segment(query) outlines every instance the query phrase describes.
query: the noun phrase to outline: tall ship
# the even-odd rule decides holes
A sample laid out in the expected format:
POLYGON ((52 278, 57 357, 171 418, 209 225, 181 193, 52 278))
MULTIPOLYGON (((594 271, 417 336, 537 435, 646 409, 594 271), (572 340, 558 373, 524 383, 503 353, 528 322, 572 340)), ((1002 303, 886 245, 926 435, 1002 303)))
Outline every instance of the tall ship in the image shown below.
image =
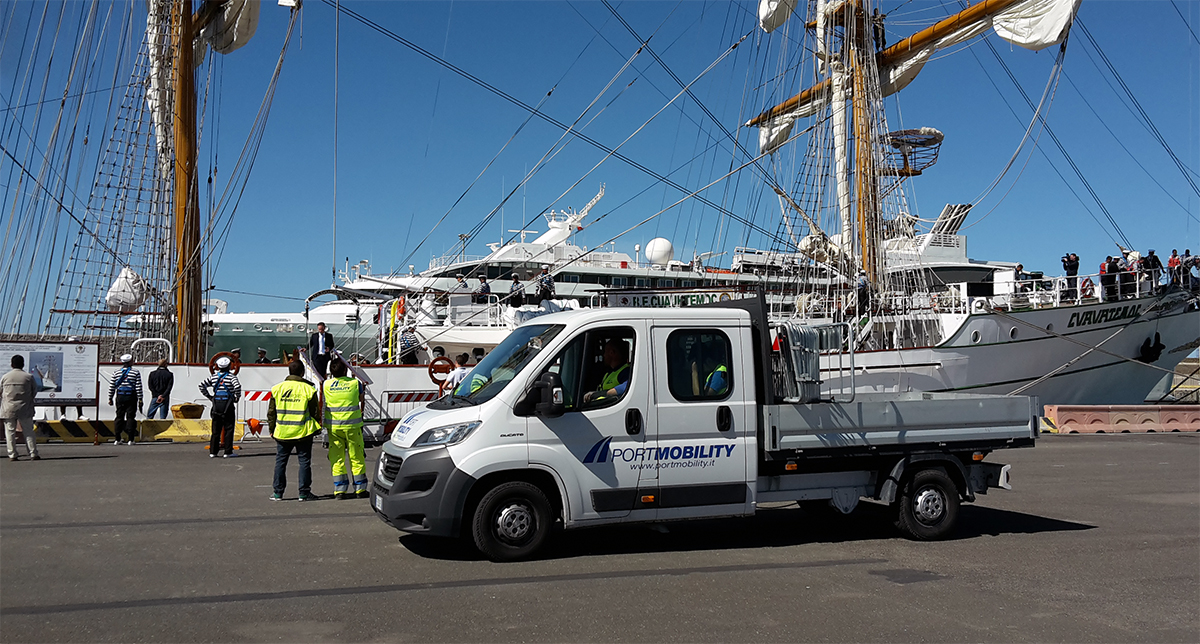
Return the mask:
MULTIPOLYGON (((753 36, 769 69, 750 69, 740 121, 719 124, 734 133, 735 170, 676 201, 703 200, 702 191, 745 170, 754 177, 729 188, 750 196, 726 203, 772 207, 764 247, 739 242, 678 256, 669 237, 618 249, 620 234, 591 247, 578 242, 606 188, 605 184, 583 209, 545 210, 540 231, 524 225, 482 253, 470 253, 477 231, 418 271, 375 273, 367 261, 342 267, 335 284, 319 289, 289 312, 237 313, 212 295, 210 266, 220 256, 254 157, 246 153, 203 200, 199 162, 209 124, 203 117, 215 60, 240 48, 254 33, 260 4, 251 0, 154 1, 147 4, 140 44, 130 47, 133 78, 111 105, 90 191, 77 193, 57 164, 70 158, 76 133, 8 155, 24 181, 37 186, 36 199, 12 199, 17 242, 3 269, 10 273, 20 264, 58 266, 38 288, 29 273, 5 286, 4 324, 33 336, 162 340, 180 361, 200 364, 223 350, 264 348, 270 358, 286 359, 322 322, 360 363, 399 364, 400 335, 411 327, 419 337, 421 362, 464 352, 478 360, 524 320, 568 306, 696 306, 711 300, 764 292, 774 319, 848 326, 853 366, 828 358, 823 365, 826 384, 839 391, 966 391, 1039 395, 1045 403, 1140 403, 1200 342, 1200 316, 1193 279, 1171 279, 1139 262, 1129 243, 1124 272, 1057 277, 1025 272, 1017 262, 971 260, 963 227, 974 205, 953 202, 931 221, 912 214, 908 192, 922 174, 934 168, 946 137, 935 127, 890 129, 883 99, 903 91, 923 69, 988 34, 1025 49, 1059 51, 1048 88, 1056 83, 1079 0, 983 0, 892 44, 886 43, 885 16, 874 0, 762 0, 753 36), (543 272, 553 279, 554 292, 545 298, 536 293, 543 272), (523 304, 509 294, 514 279, 523 289, 523 304), (491 293, 477 292, 483 277, 491 293)), ((258 146, 299 10, 298 3, 282 0, 291 13, 279 58, 244 150, 258 146)), ((81 108, 95 78, 70 76, 66 93, 81 108)), ((738 208, 703 201, 728 221, 751 222, 738 208)), ((107 22, 98 5, 85 11, 86 26, 107 22)), ((1045 96, 1035 109, 1030 131, 1044 126, 1045 96)), ((130 7, 115 7, 119 24, 133 24, 130 7)))

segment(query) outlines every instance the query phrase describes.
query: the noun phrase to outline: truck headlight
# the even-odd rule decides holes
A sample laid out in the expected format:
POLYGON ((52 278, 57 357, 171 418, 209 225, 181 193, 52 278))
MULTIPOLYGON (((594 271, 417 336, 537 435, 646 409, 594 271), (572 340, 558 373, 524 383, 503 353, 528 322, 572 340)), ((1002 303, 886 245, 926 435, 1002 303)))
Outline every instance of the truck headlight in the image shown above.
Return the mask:
POLYGON ((469 422, 432 428, 423 433, 412 445, 414 447, 426 445, 451 445, 462 441, 480 425, 480 421, 469 422))

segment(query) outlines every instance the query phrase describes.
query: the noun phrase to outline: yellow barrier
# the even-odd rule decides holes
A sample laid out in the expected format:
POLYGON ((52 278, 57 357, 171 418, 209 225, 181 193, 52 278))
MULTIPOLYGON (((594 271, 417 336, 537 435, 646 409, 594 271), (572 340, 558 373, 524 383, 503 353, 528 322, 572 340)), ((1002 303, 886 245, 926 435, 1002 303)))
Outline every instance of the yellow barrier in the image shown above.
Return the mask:
MULTIPOLYGON (((38 442, 93 443, 98 435, 100 442, 106 442, 114 439, 113 421, 87 420, 36 421, 36 434, 38 442)), ((144 420, 138 421, 139 440, 144 442, 161 441, 184 443, 209 442, 211 434, 211 420, 173 419, 175 420, 144 420)), ((235 429, 234 440, 240 440, 242 433, 242 424, 238 423, 235 429)))

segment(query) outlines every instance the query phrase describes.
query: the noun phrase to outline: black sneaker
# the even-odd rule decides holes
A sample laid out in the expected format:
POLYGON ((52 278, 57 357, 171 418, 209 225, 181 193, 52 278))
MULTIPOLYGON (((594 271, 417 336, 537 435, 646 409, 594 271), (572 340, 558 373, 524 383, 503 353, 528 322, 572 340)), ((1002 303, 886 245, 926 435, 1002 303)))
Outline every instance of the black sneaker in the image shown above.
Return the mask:
POLYGON ((334 500, 341 500, 349 498, 354 498, 343 492, 338 491, 333 494, 334 500))
POLYGON ((365 490, 360 490, 356 492, 356 497, 359 498, 369 498, 370 494, 369 491, 365 490))
POLYGON ((270 498, 270 500, 275 501, 282 501, 283 499, 283 495, 279 493, 273 493, 270 498))
POLYGON ((299 501, 303 502, 319 500, 319 496, 309 493, 300 494, 299 501))

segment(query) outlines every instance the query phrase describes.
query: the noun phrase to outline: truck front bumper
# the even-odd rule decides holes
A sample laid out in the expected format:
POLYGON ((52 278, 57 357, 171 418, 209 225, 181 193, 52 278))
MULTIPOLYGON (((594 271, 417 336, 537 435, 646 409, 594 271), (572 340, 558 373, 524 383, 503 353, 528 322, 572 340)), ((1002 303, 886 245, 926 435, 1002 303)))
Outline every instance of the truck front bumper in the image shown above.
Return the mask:
POLYGON ((405 532, 438 536, 458 536, 462 523, 462 513, 467 494, 476 480, 458 469, 444 447, 410 453, 386 444, 377 465, 370 495, 371 504, 377 515, 386 523, 405 532))

